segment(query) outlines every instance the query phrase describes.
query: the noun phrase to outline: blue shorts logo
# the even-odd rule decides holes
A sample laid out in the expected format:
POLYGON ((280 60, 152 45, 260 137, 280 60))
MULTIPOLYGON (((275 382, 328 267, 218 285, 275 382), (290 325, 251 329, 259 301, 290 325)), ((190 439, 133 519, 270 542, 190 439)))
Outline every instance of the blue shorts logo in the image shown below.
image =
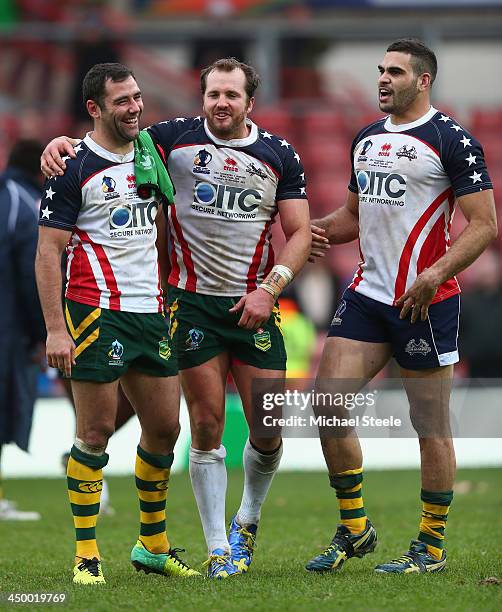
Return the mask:
POLYGON ((342 321, 342 317, 341 315, 345 312, 346 308, 346 301, 342 299, 339 305, 331 322, 331 325, 341 325, 342 321))
POLYGON ((411 339, 407 344, 405 350, 409 355, 413 356, 419 354, 425 356, 431 352, 431 347, 425 339, 422 338, 418 341, 411 339))

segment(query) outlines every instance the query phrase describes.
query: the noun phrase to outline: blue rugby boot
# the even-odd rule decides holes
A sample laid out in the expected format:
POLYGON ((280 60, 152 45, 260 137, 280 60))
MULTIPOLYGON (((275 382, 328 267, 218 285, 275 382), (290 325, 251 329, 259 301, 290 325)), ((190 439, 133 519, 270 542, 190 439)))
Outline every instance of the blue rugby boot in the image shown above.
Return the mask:
POLYGON ((232 562, 240 573, 247 573, 252 560, 256 539, 256 535, 258 526, 255 524, 251 524, 244 527, 237 522, 237 518, 235 515, 230 523, 229 532, 229 542, 231 549, 232 562))
POLYGON ((354 557, 360 558, 369 553, 373 552, 377 543, 377 533, 371 522, 367 519, 366 527, 360 534, 352 534, 346 526, 339 524, 336 533, 331 543, 326 550, 308 562, 306 569, 310 571, 321 572, 330 572, 339 570, 347 559, 354 557))
POLYGON ((402 556, 387 563, 377 565, 374 572, 381 573, 397 573, 401 574, 416 573, 431 573, 443 571, 446 567, 446 552, 444 549, 440 560, 437 559, 428 553, 426 544, 418 540, 412 540, 410 544, 410 549, 402 556))
POLYGON ((215 549, 209 556, 208 560, 204 562, 203 566, 207 567, 207 574, 208 578, 218 579, 219 580, 228 578, 233 575, 237 575, 241 573, 233 564, 232 560, 231 553, 223 549, 215 549))

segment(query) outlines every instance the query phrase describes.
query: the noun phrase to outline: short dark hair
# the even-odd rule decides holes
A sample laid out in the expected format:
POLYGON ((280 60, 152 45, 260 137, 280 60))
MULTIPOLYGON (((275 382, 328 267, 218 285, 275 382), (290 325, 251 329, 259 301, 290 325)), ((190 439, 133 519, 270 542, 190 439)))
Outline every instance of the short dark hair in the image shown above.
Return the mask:
POLYGON ((403 38, 395 41, 387 48, 387 52, 401 52, 411 55, 411 61, 414 72, 417 77, 424 73, 429 73, 431 76, 431 85, 434 81, 437 74, 437 60, 433 51, 429 48, 420 40, 416 38, 403 38))
POLYGON ((245 89, 248 98, 252 98, 254 95, 256 90, 260 83, 260 78, 255 68, 238 60, 234 57, 217 59, 210 65, 202 69, 200 76, 202 94, 204 95, 207 85, 207 76, 213 71, 231 72, 234 70, 239 69, 243 71, 246 80, 245 89))
POLYGON ((88 99, 96 102, 101 108, 104 102, 106 82, 108 79, 114 82, 120 82, 124 81, 131 76, 135 78, 133 71, 127 67, 119 63, 101 63, 93 66, 87 73, 84 78, 82 86, 83 98, 84 107, 88 99))
POLYGON ((23 171, 31 178, 37 180, 41 173, 40 164, 40 159, 44 147, 40 141, 33 139, 19 139, 13 146, 9 155, 7 165, 23 171))

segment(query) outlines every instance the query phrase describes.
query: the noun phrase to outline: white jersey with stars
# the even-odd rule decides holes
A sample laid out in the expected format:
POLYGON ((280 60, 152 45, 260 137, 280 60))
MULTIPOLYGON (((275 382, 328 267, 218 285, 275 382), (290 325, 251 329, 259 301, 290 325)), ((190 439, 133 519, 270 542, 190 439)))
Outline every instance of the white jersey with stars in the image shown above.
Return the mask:
POLYGON ((299 156, 287 141, 259 129, 255 124, 248 120, 250 131, 248 138, 232 140, 221 140, 214 136, 201 118, 179 118, 153 125, 148 129, 165 160, 176 191, 175 206, 169 208, 171 238, 171 265, 170 284, 189 291, 218 296, 240 296, 255 289, 272 268, 274 261, 274 254, 271 243, 271 226, 278 211, 277 202, 283 200, 306 200, 306 182, 299 156))
MULTIPOLYGON (((492 188, 481 146, 470 134, 453 119, 432 107, 424 116, 412 123, 395 126, 388 116, 363 129, 354 140, 351 151, 352 173, 349 190, 359 195, 360 258, 359 267, 350 286, 353 290, 391 306, 411 286, 420 272, 429 267, 445 254, 450 244, 449 232, 457 197, 492 188)), ((461 292, 456 278, 451 278, 439 287, 433 302, 438 302, 461 292)))
POLYGON ((137 194, 134 170, 134 152, 124 155, 113 154, 96 144, 89 135, 75 148, 76 159, 65 158, 67 169, 63 176, 46 181, 40 212, 39 224, 72 232, 67 249, 68 256, 66 297, 74 301, 113 310, 143 313, 162 312, 162 293, 160 288, 155 219, 159 205, 155 200, 140 200, 137 194))

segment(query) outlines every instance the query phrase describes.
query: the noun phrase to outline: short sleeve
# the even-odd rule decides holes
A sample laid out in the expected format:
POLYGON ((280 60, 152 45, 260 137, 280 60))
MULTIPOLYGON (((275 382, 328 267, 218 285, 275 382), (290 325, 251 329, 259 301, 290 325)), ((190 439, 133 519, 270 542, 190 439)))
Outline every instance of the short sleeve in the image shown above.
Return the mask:
POLYGON ((71 232, 76 224, 82 203, 82 191, 79 182, 76 162, 73 164, 68 164, 67 170, 63 176, 54 177, 46 182, 43 189, 39 215, 39 225, 52 227, 71 232))
POLYGON ((299 155, 290 144, 283 160, 283 173, 278 183, 276 195, 276 201, 291 199, 307 199, 306 186, 307 186, 304 169, 299 155))

